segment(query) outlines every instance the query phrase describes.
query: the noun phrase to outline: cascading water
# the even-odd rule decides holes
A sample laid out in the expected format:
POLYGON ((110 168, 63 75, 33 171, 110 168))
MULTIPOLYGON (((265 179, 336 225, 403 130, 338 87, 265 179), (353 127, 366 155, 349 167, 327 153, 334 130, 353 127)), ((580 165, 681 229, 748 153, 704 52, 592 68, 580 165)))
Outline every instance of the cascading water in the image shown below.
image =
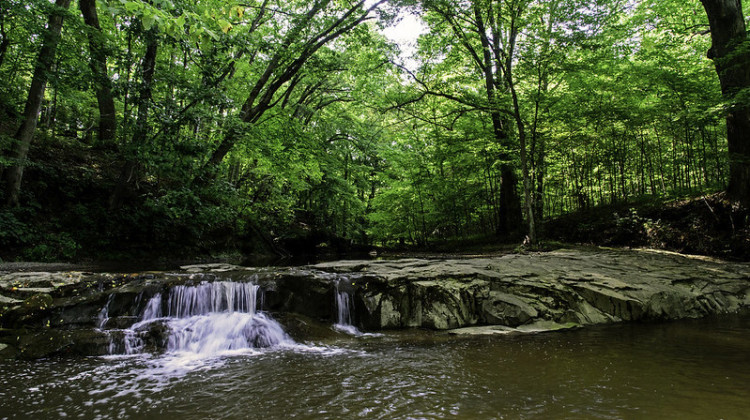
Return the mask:
POLYGON ((344 287, 348 280, 346 277, 336 283, 335 288, 336 300, 337 318, 337 322, 334 326, 335 330, 348 334, 358 336, 363 334, 354 326, 352 321, 353 303, 352 294, 344 287))
MULTIPOLYGON (((283 330, 280 324, 268 315, 256 310, 259 286, 251 283, 221 281, 191 286, 177 286, 171 289, 165 300, 160 293, 155 295, 148 301, 138 322, 124 330, 121 344, 117 345, 113 342, 110 346, 110 353, 138 354, 143 352, 147 340, 154 341, 154 337, 162 336, 167 352, 187 352, 202 355, 214 355, 232 351, 294 343, 283 330)), ((100 315, 101 320, 109 314, 106 306, 100 315)), ((100 320, 102 326, 105 322, 100 320)))
POLYGON ((108 298, 107 302, 100 312, 98 316, 97 326, 100 330, 104 328, 109 319, 109 308, 112 302, 115 295, 111 293, 108 298))

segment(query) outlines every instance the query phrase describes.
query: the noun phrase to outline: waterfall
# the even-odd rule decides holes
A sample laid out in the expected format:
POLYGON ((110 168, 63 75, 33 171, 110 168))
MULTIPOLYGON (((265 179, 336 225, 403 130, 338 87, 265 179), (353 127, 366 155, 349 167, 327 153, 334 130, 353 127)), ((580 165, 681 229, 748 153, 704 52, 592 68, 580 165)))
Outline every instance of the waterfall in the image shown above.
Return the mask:
POLYGON ((352 316, 351 311, 353 306, 351 303, 351 297, 349 293, 340 291, 337 284, 336 291, 337 322, 337 325, 352 326, 352 316))
POLYGON ((253 314, 256 312, 256 303, 259 286, 249 283, 224 282, 205 283, 197 286, 176 286, 170 292, 167 317, 183 318, 220 312, 237 312, 253 314))
MULTIPOLYGON (((251 283, 221 281, 190 286, 176 286, 171 289, 165 299, 159 293, 150 298, 143 310, 138 321, 129 328, 122 331, 122 345, 110 345, 110 353, 140 354, 148 344, 164 347, 168 353, 179 352, 187 352, 202 355, 215 355, 223 352, 274 346, 294 343, 271 316, 256 310, 256 304, 260 287, 251 283)), ((104 308, 99 318, 109 315, 104 308)))
POLYGON ((104 329, 105 326, 109 319, 109 307, 114 297, 114 294, 110 294, 106 303, 100 312, 98 316, 97 323, 97 328, 104 329))
POLYGON ((334 326, 335 330, 352 335, 359 336, 363 334, 352 324, 352 313, 354 308, 352 294, 345 290, 342 283, 348 282, 348 278, 344 278, 335 284, 337 317, 337 322, 334 326))

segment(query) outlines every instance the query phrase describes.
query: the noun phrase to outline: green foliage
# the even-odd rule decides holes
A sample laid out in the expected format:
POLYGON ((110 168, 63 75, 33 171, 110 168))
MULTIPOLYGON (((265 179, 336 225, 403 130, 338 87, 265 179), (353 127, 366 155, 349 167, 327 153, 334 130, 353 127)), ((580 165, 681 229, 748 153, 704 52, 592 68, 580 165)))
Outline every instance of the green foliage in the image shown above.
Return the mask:
POLYGON ((0 213, 0 247, 7 249, 30 243, 35 234, 32 229, 24 223, 18 219, 16 212, 9 209, 3 209, 0 213))
POLYGON ((31 261, 49 261, 70 260, 76 258, 78 252, 81 247, 69 232, 59 232, 64 228, 53 222, 45 226, 34 225, 24 220, 32 217, 29 211, 17 211, 5 209, 0 212, 0 248, 7 250, 18 249, 25 249, 19 257, 31 261))
MULTIPOLYGON (((66 18, 24 178, 22 209, 0 209, 0 256, 44 260, 105 256, 210 254, 255 241, 282 247, 297 240, 333 245, 414 244, 425 246, 497 233, 504 210, 500 193, 504 167, 522 174, 521 151, 525 153, 535 216, 545 218, 599 205, 626 202, 642 196, 669 196, 719 188, 728 178, 724 116, 727 108, 710 62, 704 57, 711 40, 698 32, 707 24, 699 2, 663 1, 484 0, 387 2, 371 13, 382 27, 407 9, 423 17, 430 30, 420 37, 413 72, 394 66, 399 49, 378 33, 376 24, 356 20, 366 12, 347 1, 192 2, 181 0, 96 2, 101 29, 87 26, 74 6, 66 18), (117 124, 116 138, 99 140, 101 80, 97 80, 89 34, 102 42, 117 124), (495 96, 488 95, 487 70, 471 52, 484 51, 473 7, 486 19, 487 52, 493 55, 495 96), (156 45, 153 81, 144 84, 144 55, 156 45)), ((2 2, 0 42, 9 39, 0 68, 0 171, 16 163, 11 152, 51 2, 2 2)), ((647 230, 651 221, 631 212, 616 219, 623 233, 647 230)), ((742 90, 733 99, 740 104, 750 102, 742 90)))
POLYGON ((58 234, 53 234, 45 235, 45 242, 40 244, 34 245, 23 253, 22 259, 30 261, 53 262, 63 260, 71 260, 76 257, 78 250, 82 247, 67 233, 62 233, 58 234))
POLYGON ((649 218, 639 215, 635 208, 630 208, 624 214, 614 213, 614 217, 617 235, 611 239, 613 242, 626 244, 637 239, 647 236, 649 231, 654 227, 655 222, 649 218))

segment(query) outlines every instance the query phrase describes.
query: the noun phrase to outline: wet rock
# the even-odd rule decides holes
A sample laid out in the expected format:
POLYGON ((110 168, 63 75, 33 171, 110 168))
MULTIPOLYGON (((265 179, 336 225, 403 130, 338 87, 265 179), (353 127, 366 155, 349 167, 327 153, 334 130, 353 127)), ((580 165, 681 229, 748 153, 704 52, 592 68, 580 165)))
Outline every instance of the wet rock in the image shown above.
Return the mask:
POLYGON ((538 317, 539 313, 536 309, 523 298, 515 295, 495 291, 491 291, 488 297, 482 301, 482 321, 487 324, 497 325, 497 324, 515 327, 526 323, 533 319, 538 317))
POLYGON ((294 340, 298 342, 324 342, 333 340, 343 335, 331 328, 331 324, 327 323, 323 323, 315 319, 296 313, 287 312, 285 313, 274 313, 273 316, 283 326, 286 333, 294 340))
POLYGON ((0 349, 0 357, 5 358, 28 359, 36 359, 57 356, 78 356, 101 355, 107 354, 109 344, 109 340, 106 334, 100 331, 86 330, 67 331, 52 329, 30 331, 24 330, 13 330, 7 331, 0 337, 4 342, 5 348, 0 349))
POLYGON ((750 307, 750 265, 651 251, 561 251, 551 253, 456 260, 349 261, 320 264, 311 268, 353 275, 366 272, 370 279, 370 291, 361 293, 362 309, 358 314, 361 324, 372 329, 414 327, 449 329, 485 324, 513 327, 544 321, 585 325, 625 321, 662 320, 700 317, 711 314, 734 313, 750 307))
POLYGON ((46 293, 39 293, 23 301, 23 305, 28 308, 33 309, 38 309, 43 310, 47 308, 52 304, 53 300, 52 296, 46 293))
MULTIPOLYGON (((260 286, 258 308, 276 314, 294 338, 327 340, 331 335, 330 325, 336 321, 336 291, 346 291, 352 298, 354 324, 366 330, 424 328, 464 333, 497 334, 544 331, 570 327, 626 321, 669 320, 750 311, 750 265, 648 251, 562 250, 548 253, 460 259, 410 259, 383 261, 340 261, 298 268, 249 269, 224 265, 191 266, 174 273, 0 273, 0 293, 7 298, 0 301, 0 357, 45 357, 56 354, 104 354, 113 338, 139 321, 150 299, 160 293, 166 306, 169 290, 178 285, 192 285, 216 281, 252 282, 260 286)), ((154 322, 145 330, 137 332, 147 350, 163 349, 169 332, 164 323, 154 322)))
POLYGON ((333 276, 318 276, 312 273, 291 270, 271 278, 265 277, 258 281, 263 289, 263 309, 279 312, 293 312, 313 318, 323 320, 333 320, 335 315, 334 300, 334 291, 333 276))
POLYGON ((590 305, 603 313, 611 316, 614 320, 633 321, 641 319, 644 311, 642 302, 632 297, 611 289, 596 286, 591 284, 582 283, 580 284, 570 284, 569 286, 590 305))
POLYGON ((565 323, 563 324, 552 321, 538 321, 533 323, 514 328, 503 325, 492 325, 468 327, 461 328, 448 331, 449 334, 456 335, 499 335, 531 333, 538 333, 573 329, 580 328, 580 325, 576 323, 565 323))

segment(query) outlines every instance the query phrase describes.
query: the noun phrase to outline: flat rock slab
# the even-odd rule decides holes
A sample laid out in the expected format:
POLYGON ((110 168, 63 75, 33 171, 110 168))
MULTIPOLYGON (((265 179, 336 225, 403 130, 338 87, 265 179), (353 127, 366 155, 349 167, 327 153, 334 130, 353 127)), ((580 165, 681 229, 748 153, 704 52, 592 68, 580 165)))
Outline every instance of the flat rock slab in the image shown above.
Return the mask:
POLYGON ((157 295, 166 297, 175 286, 217 281, 252 282, 260 287, 263 297, 258 307, 278 315, 295 314, 331 327, 337 320, 336 294, 347 293, 351 297, 354 324, 365 330, 424 328, 449 331, 453 334, 498 334, 538 332, 625 321, 669 320, 750 311, 750 265, 656 251, 599 249, 595 250, 561 250, 544 253, 471 258, 432 258, 367 261, 339 261, 294 268, 252 268, 221 264, 191 265, 171 272, 97 273, 82 271, 0 271, 0 345, 0 357, 46 357, 53 354, 100 354, 107 349, 108 330, 127 328, 139 320, 149 299, 157 295))
POLYGON ((480 324, 502 325, 511 328, 546 321, 562 324, 574 323, 582 325, 627 321, 696 318, 712 314, 733 313, 750 308, 750 264, 730 262, 652 250, 561 250, 553 252, 483 258, 451 259, 407 259, 388 261, 339 261, 313 265, 314 269, 363 279, 368 289, 360 292, 372 328, 396 328, 414 326, 443 329, 460 328, 480 324), (424 287, 426 280, 431 280, 430 287, 424 287))
POLYGON ((560 324, 553 321, 538 321, 533 323, 519 326, 518 328, 514 328, 501 325, 491 325, 467 327, 450 330, 447 333, 454 335, 504 335, 513 334, 536 333, 565 330, 580 328, 580 325, 573 323, 560 324))

